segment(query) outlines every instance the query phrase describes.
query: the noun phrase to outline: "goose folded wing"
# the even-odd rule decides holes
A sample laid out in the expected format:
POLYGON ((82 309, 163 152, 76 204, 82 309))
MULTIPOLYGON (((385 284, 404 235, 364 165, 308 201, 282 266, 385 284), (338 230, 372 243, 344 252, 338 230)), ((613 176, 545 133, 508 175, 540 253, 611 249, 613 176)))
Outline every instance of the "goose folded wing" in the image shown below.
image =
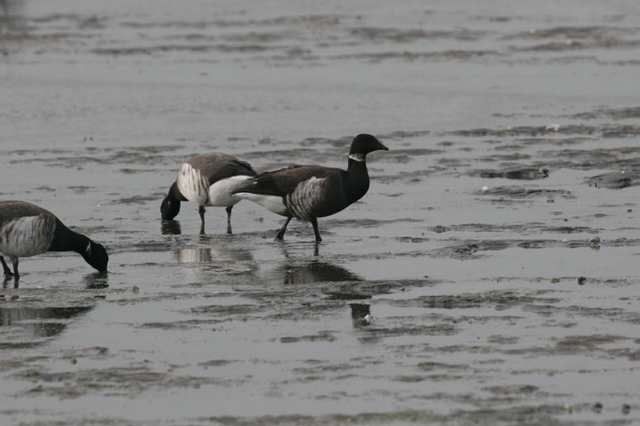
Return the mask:
POLYGON ((208 179, 210 185, 221 180, 238 175, 253 176, 257 174, 250 165, 246 162, 234 159, 217 165, 219 166, 205 169, 205 175, 208 179))
POLYGON ((313 178, 320 179, 335 177, 339 176, 342 171, 338 169, 316 166, 291 166, 286 168, 263 173, 257 176, 249 182, 234 192, 247 192, 257 194, 279 196, 285 196, 294 192, 298 185, 313 178))

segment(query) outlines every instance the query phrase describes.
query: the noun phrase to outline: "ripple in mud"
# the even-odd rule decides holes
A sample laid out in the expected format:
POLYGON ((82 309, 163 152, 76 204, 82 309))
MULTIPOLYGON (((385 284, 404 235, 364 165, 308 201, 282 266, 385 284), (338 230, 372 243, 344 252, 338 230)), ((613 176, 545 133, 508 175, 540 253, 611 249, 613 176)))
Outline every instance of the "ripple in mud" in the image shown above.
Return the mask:
POLYGON ((591 26, 565 26, 543 29, 537 29, 525 32, 521 32, 503 37, 504 40, 551 40, 541 44, 537 44, 526 46, 515 46, 511 48, 516 51, 560 51, 582 49, 586 49, 607 48, 611 49, 620 48, 631 48, 639 45, 640 41, 636 39, 629 39, 628 36, 634 36, 638 33, 638 29, 629 27, 591 26))
POLYGON ((502 38, 509 40, 514 39, 530 39, 534 40, 552 38, 575 39, 600 38, 606 38, 612 36, 634 35, 639 32, 638 28, 632 28, 604 26, 560 26, 543 29, 535 29, 506 36, 502 38))
POLYGON ((549 135, 591 135, 597 132, 598 128, 594 126, 574 125, 567 125, 563 126, 557 125, 551 125, 547 126, 519 126, 497 129, 483 128, 455 130, 444 133, 450 135, 468 137, 494 137, 498 138, 509 137, 537 137, 549 135))
MULTIPOLYGON (((592 239, 576 240, 534 239, 530 240, 514 239, 507 239, 503 240, 472 240, 450 246, 438 248, 425 253, 431 257, 447 257, 459 260, 477 259, 486 255, 481 252, 504 250, 508 248, 515 247, 526 249, 540 249, 556 247, 579 248, 583 248, 588 247, 593 249, 597 249, 601 246, 634 246, 638 245, 638 241, 622 241, 616 240, 603 242, 596 242, 592 239)), ((545 227, 541 230, 548 232, 568 234, 575 233, 589 233, 594 234, 599 232, 587 227, 545 227)), ((443 227, 439 227, 437 232, 447 232, 442 229, 443 227)), ((421 251, 418 255, 424 255, 421 251)))
MULTIPOLYGON (((406 336, 451 336, 457 334, 459 331, 455 325, 448 322, 425 325, 415 325, 416 317, 406 318, 406 324, 402 324, 397 326, 391 327, 370 326, 366 328, 362 328, 364 334, 358 338, 362 343, 377 341, 382 338, 406 336)), ((398 320, 396 317, 394 320, 398 320)))
POLYGON ((538 188, 534 188, 518 186, 499 186, 495 187, 485 188, 475 192, 476 195, 499 197, 490 199, 493 202, 499 202, 519 200, 528 200, 534 198, 542 198, 551 199, 558 197, 569 199, 575 198, 569 190, 538 188))
POLYGON ((310 342, 319 342, 317 341, 332 342, 336 340, 336 338, 331 331, 320 331, 317 333, 312 335, 294 336, 288 336, 279 338, 280 343, 287 343, 310 342))
POLYGON ((212 44, 191 44, 166 44, 139 46, 113 47, 103 47, 91 49, 91 52, 97 55, 120 56, 151 55, 161 53, 165 54, 186 52, 189 53, 207 53, 211 52, 232 53, 254 53, 263 52, 269 50, 283 50, 285 47, 275 46, 269 46, 257 44, 226 44, 222 43, 212 44))
POLYGON ((396 51, 376 52, 354 53, 329 56, 329 59, 336 60, 363 60, 376 63, 391 60, 416 61, 468 61, 481 58, 496 56, 501 56, 500 52, 493 50, 459 50, 452 49, 448 50, 429 52, 414 52, 406 51, 400 52, 396 51))
POLYGON ((143 205, 152 202, 157 202, 162 196, 161 192, 147 196, 143 196, 139 195, 121 198, 113 201, 114 204, 129 205, 143 205))
POLYGON ((559 307, 548 304, 543 303, 539 304, 533 304, 523 307, 523 310, 535 313, 542 316, 549 317, 562 314, 569 313, 575 316, 579 316, 587 318, 591 318, 606 319, 612 321, 618 321, 633 324, 640 324, 640 313, 629 311, 619 308, 596 308, 574 305, 567 307, 559 307))
POLYGON ((536 392, 540 389, 536 386, 532 385, 500 385, 496 386, 490 386, 483 389, 486 390, 496 395, 505 395, 510 396, 515 394, 524 395, 528 395, 536 392))
POLYGON ((536 292, 522 294, 514 291, 492 291, 481 293, 465 293, 454 295, 445 295, 423 296, 417 298, 399 301, 388 302, 402 307, 417 306, 433 309, 464 309, 475 308, 485 306, 507 308, 519 305, 529 305, 535 303, 554 303, 559 302, 559 299, 542 297, 536 292))
POLYGON ((15 374, 12 376, 35 383, 36 386, 26 391, 21 395, 46 395, 61 399, 72 399, 81 397, 88 392, 94 392, 98 391, 107 392, 111 395, 130 396, 153 387, 164 389, 168 387, 177 387, 181 388, 192 387, 197 388, 205 384, 218 384, 224 380, 211 378, 188 376, 177 376, 163 372, 153 371, 149 366, 116 367, 101 369, 91 369, 55 372, 49 372, 43 368, 37 369, 31 368, 15 374))
POLYGON ((417 363, 417 367, 421 370, 430 372, 435 371, 460 371, 469 370, 471 366, 464 364, 454 364, 444 363, 438 362, 427 361, 423 362, 417 363))
POLYGON ((406 29, 392 28, 370 27, 359 27, 354 28, 350 31, 351 35, 366 40, 375 42, 388 41, 398 43, 408 43, 426 39, 449 39, 461 41, 474 41, 484 36, 487 32, 464 29, 459 29, 448 31, 440 30, 429 31, 421 29, 406 29))
POLYGON ((301 26, 308 29, 314 27, 332 27, 337 25, 348 16, 333 14, 311 14, 309 15, 292 15, 261 19, 228 19, 206 20, 184 21, 130 21, 122 22, 122 26, 136 29, 155 28, 194 29, 205 29, 211 27, 251 27, 278 26, 301 26))
POLYGON ((585 136, 600 135, 607 138, 613 138, 632 137, 640 135, 640 127, 632 125, 609 125, 597 126, 575 125, 561 125, 553 124, 545 126, 518 126, 499 129, 481 128, 449 131, 444 133, 446 135, 451 135, 467 137, 493 137, 497 138, 512 137, 535 137, 557 135, 576 135, 585 136))
POLYGON ((635 171, 627 172, 624 171, 620 172, 607 173, 589 177, 586 181, 588 185, 596 188, 617 189, 640 185, 640 171, 635 171))
POLYGON ((585 170, 601 169, 622 170, 634 177, 633 173, 640 170, 640 158, 636 155, 640 154, 640 148, 633 146, 627 146, 625 147, 619 147, 603 149, 593 149, 589 150, 571 149, 544 151, 540 152, 540 156, 548 159, 548 163, 550 167, 559 168, 565 168, 585 170))
MULTIPOLYGON (((548 137, 520 137, 515 139, 514 143, 504 144, 498 145, 494 147, 494 150, 499 151, 510 150, 514 151, 521 150, 525 150, 530 147, 538 145, 549 146, 570 146, 582 144, 588 142, 592 142, 597 140, 597 138, 580 136, 572 137, 555 137, 551 135, 548 137)), ((501 143, 501 140, 494 140, 492 139, 485 142, 490 143, 501 143)))
POLYGON ((535 44, 530 46, 518 47, 512 47, 512 50, 518 52, 556 52, 576 50, 597 49, 635 48, 640 46, 640 40, 626 40, 622 39, 613 38, 609 39, 574 40, 555 41, 539 44, 535 44))
POLYGON ((421 280, 404 280, 382 281, 367 281, 355 282, 333 285, 328 285, 322 288, 322 292, 328 295, 333 299, 336 294, 347 295, 353 295, 355 299, 360 299, 369 298, 373 296, 389 294, 400 291, 404 291, 408 288, 416 288, 434 286, 442 283, 442 281, 429 279, 421 280))
MULTIPOLYGON (((20 164, 41 163, 48 166, 81 169, 90 164, 103 165, 122 165, 155 166, 169 163, 171 159, 166 153, 185 148, 177 145, 152 145, 139 147, 97 149, 92 146, 80 151, 64 150, 13 150, 6 154, 15 157, 9 160, 9 164, 20 164), (42 154, 55 154, 50 156, 42 154)), ((141 170, 131 170, 136 173, 150 171, 149 169, 141 170)), ((153 171, 160 170, 154 168, 153 171)), ((121 169, 128 170, 126 167, 121 169)))
POLYGON ((367 219, 328 219, 323 222, 333 227, 360 228, 375 228, 394 223, 423 223, 423 220, 405 217, 407 218, 401 218, 385 220, 367 219))
POLYGON ((568 116, 574 119, 582 119, 586 120, 599 119, 610 119, 615 120, 636 119, 640 118, 640 107, 636 106, 637 107, 609 108, 604 108, 596 109, 592 111, 579 113, 568 116))
POLYGON ((628 337, 608 335, 599 335, 578 336, 566 336, 556 341, 555 346, 555 351, 563 353, 591 352, 598 349, 603 346, 613 343, 630 340, 628 337))
POLYGON ((192 308, 190 312, 197 314, 204 314, 214 316, 221 316, 225 318, 229 318, 232 316, 246 316, 253 313, 258 313, 262 309, 257 305, 244 304, 242 305, 212 305, 200 306, 192 308))
POLYGON ((470 176, 477 176, 483 178, 500 178, 516 180, 535 180, 547 178, 549 175, 549 169, 536 167, 516 167, 514 168, 510 168, 503 170, 479 170, 470 172, 470 176))

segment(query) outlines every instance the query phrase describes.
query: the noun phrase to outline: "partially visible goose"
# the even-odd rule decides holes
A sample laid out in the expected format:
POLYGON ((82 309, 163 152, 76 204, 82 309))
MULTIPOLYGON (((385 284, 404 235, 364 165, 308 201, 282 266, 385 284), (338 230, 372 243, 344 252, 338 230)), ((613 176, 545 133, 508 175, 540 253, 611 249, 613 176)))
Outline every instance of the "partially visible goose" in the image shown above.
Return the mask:
POLYGON ((375 137, 368 134, 361 134, 356 136, 352 142, 348 157, 348 167, 346 171, 341 169, 308 165, 294 166, 270 172, 263 173, 247 181, 239 188, 235 190, 237 196, 256 202, 274 213, 288 217, 275 238, 282 241, 290 220, 294 217, 298 219, 311 222, 314 230, 316 243, 321 240, 316 218, 332 215, 344 209, 365 195, 369 187, 369 179, 366 163, 366 154, 378 150, 389 150, 375 137))
POLYGON ((221 153, 212 153, 196 156, 181 165, 176 181, 171 186, 167 195, 161 203, 161 215, 163 220, 171 220, 180 212, 180 202, 185 201, 190 201, 197 205, 201 221, 200 233, 204 234, 205 219, 204 221, 205 206, 211 206, 226 207, 227 217, 227 233, 232 234, 231 219, 232 207, 242 199, 236 196, 232 192, 247 180, 257 175, 249 163, 239 160, 233 156, 221 153))
POLYGON ((108 256, 104 246, 91 240, 86 236, 71 230, 67 227, 52 213, 36 205, 21 201, 0 201, 0 260, 6 278, 13 277, 17 280, 19 276, 18 265, 20 257, 29 257, 49 251, 74 251, 81 255, 86 262, 94 268, 102 272, 106 271, 108 262, 108 256), (13 273, 10 269, 2 255, 9 257, 13 265, 13 273))

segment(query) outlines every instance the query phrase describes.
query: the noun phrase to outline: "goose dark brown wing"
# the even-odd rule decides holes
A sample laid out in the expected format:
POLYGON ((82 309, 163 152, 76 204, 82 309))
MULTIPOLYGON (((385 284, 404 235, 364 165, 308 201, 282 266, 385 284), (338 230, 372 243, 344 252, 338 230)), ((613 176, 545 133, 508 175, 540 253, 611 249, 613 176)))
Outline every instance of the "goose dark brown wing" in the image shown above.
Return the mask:
POLYGON ((55 217, 52 213, 36 205, 27 202, 19 201, 0 201, 0 225, 6 222, 22 217, 26 217, 44 215, 55 217))
POLYGON ((201 155, 192 158, 187 162, 194 168, 200 171, 201 175, 207 179, 210 185, 220 180, 239 175, 252 176, 256 176, 256 173, 250 164, 235 157, 230 155, 219 153, 213 153, 209 154, 201 155))
POLYGON ((345 171, 335 168, 330 168, 319 166, 303 166, 298 165, 263 173, 248 181, 248 183, 234 192, 247 192, 255 194, 278 196, 285 196, 294 192, 294 191, 299 184, 312 178, 322 179, 324 178, 339 177, 345 171))

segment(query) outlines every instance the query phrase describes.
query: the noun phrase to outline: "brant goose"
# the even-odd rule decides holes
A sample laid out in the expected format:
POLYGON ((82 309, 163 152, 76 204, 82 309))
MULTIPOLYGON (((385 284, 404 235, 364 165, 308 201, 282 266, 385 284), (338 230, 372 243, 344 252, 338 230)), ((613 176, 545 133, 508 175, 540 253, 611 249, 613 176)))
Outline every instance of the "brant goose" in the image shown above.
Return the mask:
POLYGON ((107 271, 108 256, 104 246, 91 240, 84 235, 74 232, 67 227, 52 213, 31 203, 19 201, 0 201, 0 261, 4 270, 5 278, 14 277, 17 281, 19 277, 18 265, 20 257, 27 257, 50 251, 74 251, 80 254, 89 265, 101 272, 107 271), (2 255, 8 256, 13 265, 13 273, 10 269, 2 255))
POLYGON ((276 240, 282 240, 290 220, 294 217, 298 219, 311 222, 314 230, 316 243, 321 241, 317 222, 317 218, 332 215, 344 209, 365 195, 369 187, 369 178, 365 160, 368 153, 378 150, 389 150, 377 138, 368 134, 360 134, 353 139, 348 156, 348 170, 309 165, 297 165, 274 171, 263 173, 249 180, 233 192, 239 197, 253 201, 275 213, 288 217, 276 236, 276 240))
POLYGON ((233 206, 242 199, 237 196, 233 195, 233 190, 256 174, 251 165, 233 156, 221 153, 211 153, 196 156, 181 165, 176 181, 171 186, 167 195, 163 200, 161 206, 161 216, 163 220, 171 220, 180 212, 180 202, 185 201, 190 201, 198 205, 198 210, 201 220, 200 234, 204 234, 205 221, 204 220, 205 206, 226 206, 227 218, 227 233, 232 234, 231 221, 231 213, 233 206))

